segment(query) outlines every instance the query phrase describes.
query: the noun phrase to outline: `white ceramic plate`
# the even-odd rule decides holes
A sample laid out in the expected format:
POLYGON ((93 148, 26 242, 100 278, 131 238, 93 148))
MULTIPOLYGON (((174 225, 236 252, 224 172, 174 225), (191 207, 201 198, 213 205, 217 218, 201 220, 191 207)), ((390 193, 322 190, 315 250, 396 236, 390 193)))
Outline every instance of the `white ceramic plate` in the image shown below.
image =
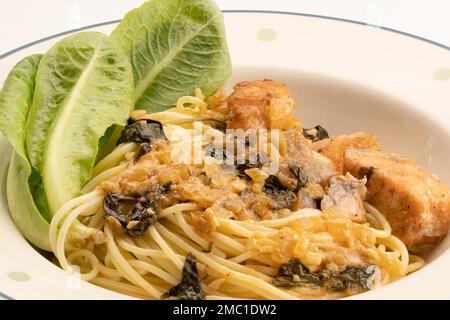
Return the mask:
MULTIPOLYGON (((286 82, 299 104, 296 111, 306 126, 323 125, 333 134, 347 133, 362 130, 375 134, 380 140, 385 150, 403 154, 414 160, 450 184, 450 49, 435 43, 389 30, 330 18, 285 13, 239 12, 225 12, 229 45, 234 65, 234 75, 229 84, 245 79, 270 78, 286 82)), ((120 299, 128 297, 82 282, 64 272, 43 257, 30 246, 16 229, 9 216, 5 196, 5 176, 10 150, 7 142, 0 138, 0 297, 19 299, 120 299)), ((399 298, 434 299, 450 298, 450 252, 446 251, 450 244, 450 238, 446 238, 428 257, 428 265, 414 274, 387 286, 352 298, 382 299, 399 298)), ((0 84, 15 63, 28 54, 43 52, 59 39, 61 35, 30 45, 0 58, 0 84)), ((117 22, 111 22, 87 28, 108 33, 113 29, 117 22)))

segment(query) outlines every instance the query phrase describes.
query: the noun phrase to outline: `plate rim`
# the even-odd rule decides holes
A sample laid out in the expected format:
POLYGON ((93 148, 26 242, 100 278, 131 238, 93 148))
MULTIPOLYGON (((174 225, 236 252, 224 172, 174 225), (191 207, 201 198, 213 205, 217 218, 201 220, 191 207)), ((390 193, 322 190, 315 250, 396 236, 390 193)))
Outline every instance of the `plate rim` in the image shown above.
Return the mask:
MULTIPOLYGON (((269 10, 249 9, 226 9, 221 11, 226 14, 229 13, 248 13, 267 14, 288 15, 299 16, 318 19, 331 20, 346 23, 375 28, 388 32, 394 33, 430 44, 446 50, 450 51, 450 46, 441 43, 421 36, 385 26, 372 24, 366 22, 355 20, 324 15, 313 14, 300 12, 269 10)), ((117 19, 83 26, 82 27, 68 30, 48 36, 39 39, 25 44, 1 54, 0 55, 0 60, 1 60, 11 55, 27 48, 35 45, 58 37, 93 28, 118 23, 123 19, 117 19)))
MULTIPOLYGON (((390 28, 359 21, 335 17, 297 12, 282 11, 264 10, 221 10, 225 14, 229 13, 233 14, 237 13, 252 14, 264 14, 285 15, 298 16, 310 18, 335 21, 373 28, 415 39, 422 42, 427 43, 433 46, 450 51, 450 46, 413 34, 390 28)), ((56 38, 85 30, 119 23, 122 19, 117 19, 84 26, 80 28, 73 29, 58 33, 45 37, 39 39, 28 43, 6 52, 0 55, 0 61, 5 58, 6 58, 23 50, 36 45, 56 38)), ((14 300, 16 299, 0 291, 0 299, 14 300)))

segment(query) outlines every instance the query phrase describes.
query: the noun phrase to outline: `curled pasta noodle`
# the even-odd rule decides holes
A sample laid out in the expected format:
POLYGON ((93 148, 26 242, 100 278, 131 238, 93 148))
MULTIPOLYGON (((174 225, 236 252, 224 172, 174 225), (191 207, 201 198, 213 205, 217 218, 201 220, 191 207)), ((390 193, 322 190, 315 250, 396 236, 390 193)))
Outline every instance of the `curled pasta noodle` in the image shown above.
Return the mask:
POLYGON ((79 250, 72 252, 67 258, 68 262, 72 265, 74 264, 71 262, 78 258, 84 258, 88 260, 89 260, 89 264, 91 265, 91 269, 88 273, 80 274, 81 279, 86 280, 84 281, 89 281, 93 279, 98 275, 99 271, 100 268, 98 259, 95 255, 95 254, 90 251, 86 250, 79 250))
POLYGON ((368 215, 372 216, 377 222, 381 229, 376 229, 372 227, 371 229, 375 235, 379 238, 386 238, 390 236, 392 232, 392 231, 391 227, 389 223, 382 213, 373 206, 366 202, 365 201, 364 205, 368 215))
POLYGON ((206 102, 201 99, 197 97, 189 96, 183 96, 178 99, 176 104, 176 108, 182 112, 189 111, 195 112, 201 114, 206 112, 207 106, 206 102), (186 105, 191 105, 187 108, 186 105))

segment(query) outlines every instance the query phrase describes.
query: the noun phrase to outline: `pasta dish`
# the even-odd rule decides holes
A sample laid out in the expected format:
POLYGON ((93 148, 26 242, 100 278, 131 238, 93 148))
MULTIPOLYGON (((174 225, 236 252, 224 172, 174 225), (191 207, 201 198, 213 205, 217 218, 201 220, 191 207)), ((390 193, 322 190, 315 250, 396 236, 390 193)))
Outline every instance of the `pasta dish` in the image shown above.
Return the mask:
MULTIPOLYGON (((148 114, 139 110, 133 112, 116 149, 93 168, 96 175, 85 187, 83 195, 65 204, 53 218, 50 233, 52 247, 62 267, 79 266, 84 279, 113 290, 144 298, 168 297, 221 299, 232 298, 256 299, 337 298, 371 289, 403 277, 424 265, 422 258, 408 252, 406 245, 430 242, 426 234, 421 238, 400 231, 410 226, 402 220, 403 227, 391 223, 398 213, 377 200, 376 185, 390 183, 384 172, 390 170, 400 171, 404 166, 410 166, 413 174, 421 174, 421 169, 397 156, 383 153, 374 137, 362 132, 330 138, 322 127, 301 130, 300 121, 292 116, 293 102, 285 85, 269 80, 240 82, 228 99, 221 90, 206 101, 198 89, 196 96, 179 97, 176 107, 160 113, 148 114), (230 164, 226 161, 229 154, 223 141, 234 142, 230 138, 219 139, 226 128, 278 130, 280 135, 277 148, 270 142, 257 147, 279 161, 278 171, 270 173, 270 164, 248 159, 230 164), (201 164, 180 163, 180 145, 186 146, 186 136, 193 144, 200 143, 203 154, 201 164), (277 114, 265 113, 265 106, 277 106, 277 114), (201 134, 195 135, 194 124, 199 122, 201 134), (393 226, 399 238, 392 233, 393 226)), ((244 133, 244 141, 249 149, 257 148, 244 133)))
POLYGON ((361 131, 338 135, 327 131, 328 123, 303 124, 301 114, 315 105, 297 105, 283 79, 248 79, 234 84, 233 90, 228 90, 232 68, 222 12, 212 0, 150 0, 127 14, 109 35, 98 32, 79 32, 59 40, 46 53, 26 56, 14 66, 7 77, 0 92, 0 132, 12 145, 12 152, 2 152, 9 160, 6 182, 6 196, 11 217, 20 233, 32 246, 74 277, 122 294, 145 299, 337 299, 372 290, 407 276, 426 265, 426 253, 447 236, 450 220, 450 190, 440 179, 404 156, 384 150, 373 133, 361 131))

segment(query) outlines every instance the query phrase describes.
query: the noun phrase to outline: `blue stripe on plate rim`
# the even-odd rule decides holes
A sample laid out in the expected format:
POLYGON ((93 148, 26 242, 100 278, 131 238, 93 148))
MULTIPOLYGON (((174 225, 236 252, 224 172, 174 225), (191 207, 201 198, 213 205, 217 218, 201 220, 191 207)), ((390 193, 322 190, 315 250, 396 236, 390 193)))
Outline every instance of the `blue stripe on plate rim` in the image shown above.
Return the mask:
MULTIPOLYGON (((395 33, 428 43, 450 51, 450 46, 419 36, 392 28, 377 25, 373 25, 368 23, 354 20, 335 17, 320 15, 296 12, 295 12, 264 10, 223 10, 224 13, 264 13, 286 15, 290 15, 307 17, 331 20, 349 23, 371 27, 378 28, 382 30, 395 33)), ((21 50, 51 39, 76 32, 88 29, 117 23, 122 20, 113 20, 105 22, 89 25, 59 33, 31 42, 6 52, 0 55, 0 60, 21 50)))
POLYGON ((2 293, 1 291, 0 294, 0 300, 14 300, 13 298, 7 295, 2 293))
MULTIPOLYGON (((264 10, 221 10, 225 13, 255 13, 287 15, 324 19, 349 23, 370 27, 378 28, 382 30, 395 33, 428 43, 450 51, 450 47, 432 40, 419 36, 402 31, 382 26, 369 24, 365 22, 335 17, 320 15, 296 12, 295 12, 264 10)), ((31 46, 62 36, 76 32, 97 27, 119 23, 122 20, 113 20, 110 21, 89 25, 55 34, 26 44, 4 53, 0 55, 0 60, 31 46)), ((13 298, 1 292, 0 293, 0 299, 13 300, 13 298)))

